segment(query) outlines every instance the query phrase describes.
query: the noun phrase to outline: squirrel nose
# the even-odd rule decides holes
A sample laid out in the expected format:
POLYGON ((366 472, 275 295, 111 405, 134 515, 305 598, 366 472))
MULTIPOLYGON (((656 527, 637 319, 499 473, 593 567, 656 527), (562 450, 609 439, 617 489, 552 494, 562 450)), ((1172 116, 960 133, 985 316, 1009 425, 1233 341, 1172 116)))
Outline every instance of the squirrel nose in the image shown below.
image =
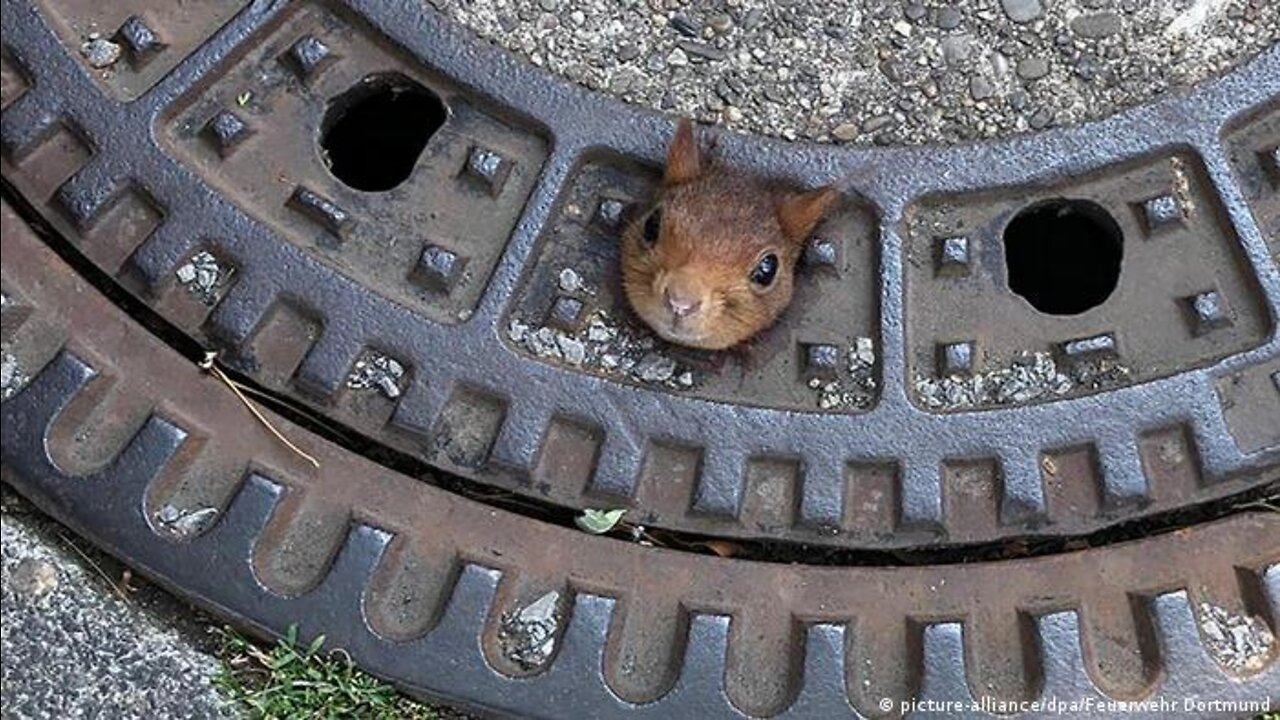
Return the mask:
POLYGON ((678 292, 673 293, 670 287, 664 291, 664 298, 666 306, 675 317, 680 318, 686 317, 698 311, 701 306, 701 300, 690 297, 678 292))

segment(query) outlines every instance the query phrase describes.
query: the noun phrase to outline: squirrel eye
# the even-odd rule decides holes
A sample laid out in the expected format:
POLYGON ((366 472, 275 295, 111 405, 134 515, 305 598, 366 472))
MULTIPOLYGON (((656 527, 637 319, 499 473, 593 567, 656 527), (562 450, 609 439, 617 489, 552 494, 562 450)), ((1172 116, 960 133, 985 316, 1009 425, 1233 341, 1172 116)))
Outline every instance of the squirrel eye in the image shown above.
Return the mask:
POLYGON ((643 240, 647 247, 651 247, 655 245, 658 239, 660 233, 662 217, 662 211, 660 207, 654 209, 647 217, 644 222, 642 232, 643 240))
POLYGON ((761 287, 766 288, 770 286, 774 281, 776 277, 779 264, 777 256, 771 253, 764 256, 755 267, 751 273, 750 278, 753 283, 761 287))

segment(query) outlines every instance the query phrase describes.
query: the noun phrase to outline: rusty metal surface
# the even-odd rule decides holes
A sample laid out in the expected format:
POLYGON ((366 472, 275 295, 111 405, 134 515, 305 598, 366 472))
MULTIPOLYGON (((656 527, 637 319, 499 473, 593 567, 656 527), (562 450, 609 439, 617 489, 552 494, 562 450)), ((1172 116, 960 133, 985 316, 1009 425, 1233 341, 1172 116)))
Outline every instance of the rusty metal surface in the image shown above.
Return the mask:
POLYGON ((94 78, 112 93, 126 101, 136 99, 216 32, 219 27, 248 5, 247 0, 220 0, 175 6, 171 4, 157 4, 142 0, 125 0, 107 3, 82 0, 69 2, 58 0, 35 4, 67 47, 81 56, 94 78), (116 56, 118 60, 106 64, 105 59, 116 56))
POLYGON ((608 217, 643 197, 670 132, 670 119, 630 108, 549 77, 478 41, 419 3, 253 2, 129 104, 116 101, 58 29, 62 15, 10 0, 5 6, 3 157, 4 178, 94 261, 194 337, 227 351, 240 370, 379 441, 453 472, 569 507, 623 505, 651 525, 725 536, 771 538, 845 547, 900 547, 1087 532, 1124 519, 1240 492, 1275 475, 1280 453, 1274 430, 1280 391, 1260 379, 1275 373, 1280 280, 1273 257, 1275 120, 1280 49, 1272 49, 1226 78, 1088 126, 965 147, 844 149, 724 135, 718 146, 724 160, 779 179, 813 184, 844 177, 850 189, 844 212, 817 233, 804 270, 803 291, 780 325, 760 341, 752 361, 682 352, 651 341, 627 318, 613 279, 608 217), (1125 233, 1120 287, 1098 308, 1076 317, 1039 316, 1006 288, 999 233, 1018 207, 1061 194, 1098 198, 1125 233), (447 114, 403 185, 375 194, 348 187, 331 171, 322 143, 330 107, 391 76, 440 97, 447 114), (1039 353, 1063 369, 1006 387, 1000 406, 974 410, 921 391, 921 380, 936 383, 940 358, 960 375, 1002 372, 1019 352, 1039 353), (962 231, 972 239, 973 275, 935 279, 934 245, 962 231), (1179 222, 1152 234, 1148 201, 1179 222), (1238 404, 1225 389, 1241 381, 1262 392, 1238 404), (1091 369, 1098 352, 1124 373, 1091 369), (590 320, 603 311, 613 324, 603 331, 590 320), (566 268, 581 282, 560 283, 566 268))
POLYGON ((1276 157, 1280 144, 1280 109, 1273 103, 1234 123, 1227 136, 1228 157, 1237 174, 1243 195, 1249 203, 1274 260, 1280 257, 1280 157, 1276 157))
MULTIPOLYGON (((347 648, 363 666, 409 689, 507 715, 611 717, 871 717, 906 699, 987 703, 967 716, 986 717, 1000 701, 1088 702, 1088 716, 1167 717, 1167 703, 1280 698, 1280 664, 1274 639, 1242 664, 1201 633, 1215 612, 1257 617, 1273 630, 1280 611, 1280 515, 1253 512, 1135 542, 1032 559, 915 567, 825 567, 747 562, 653 548, 567 529, 483 505, 386 470, 276 417, 271 419, 322 463, 313 470, 253 423, 231 393, 129 318, 55 256, 3 206, 4 345, 29 380, 4 400, 0 449, 14 483, 41 507, 206 608, 273 633, 299 622, 305 637, 324 632, 331 645, 347 648), (551 589, 562 593, 550 659, 532 669, 514 663, 500 639, 505 620, 551 589), (1154 705, 1103 708, 1113 700, 1146 701, 1154 705)), ((1052 717, 1047 706, 1019 717, 1052 717)), ((1199 716, 1228 716, 1205 705, 1199 716)))
MULTIPOLYGON (((1101 391, 1206 366, 1261 345, 1273 332, 1268 309, 1244 258, 1241 245, 1200 162, 1194 155, 1174 152, 1040 189, 1019 188, 996 195, 931 198, 909 212, 907 283, 910 366, 914 378, 936 378, 946 373, 938 368, 936 347, 953 341, 971 344, 973 374, 1009 366, 1019 352, 1052 351, 1072 387, 1065 392, 1051 391, 1035 400, 1048 400, 1101 391), (1055 315, 1037 311, 1026 299, 1007 289, 1011 274, 999 249, 1002 231, 1018 211, 1056 198, 1092 203, 1114 220, 1123 236, 1122 267, 1118 284, 1101 305, 1078 313, 1055 315), (1083 359, 1059 348, 1071 341, 1099 337, 1114 339, 1110 377, 1082 377, 1075 366, 1083 359), (934 260, 939 239, 964 238, 971 260, 950 272, 934 260), (1223 318, 1200 318, 1190 305, 1197 295, 1212 296, 1223 318)), ((945 398, 933 398, 935 409, 966 409, 974 405, 952 404, 945 398)))

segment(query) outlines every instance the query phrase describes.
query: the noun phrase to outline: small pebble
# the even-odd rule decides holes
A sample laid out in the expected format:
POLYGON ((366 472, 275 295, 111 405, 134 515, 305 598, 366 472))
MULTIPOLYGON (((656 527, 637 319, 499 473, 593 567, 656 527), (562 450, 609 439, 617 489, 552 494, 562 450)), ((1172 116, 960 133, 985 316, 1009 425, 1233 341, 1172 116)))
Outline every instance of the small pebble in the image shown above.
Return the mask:
POLYGON ((586 346, 580 341, 572 337, 565 335, 561 335, 557 337, 557 344, 565 360, 574 365, 580 365, 585 360, 586 354, 586 346))
POLYGON ((954 66, 965 62, 970 58, 972 47, 971 37, 964 34, 945 37, 940 44, 944 58, 948 64, 954 66))
POLYGON ((874 133, 887 127, 893 124, 894 120, 893 116, 885 114, 872 117, 863 122, 861 128, 864 133, 874 133))
POLYGON ((1016 71, 1019 77, 1025 80, 1035 80, 1043 77, 1049 73, 1049 63, 1046 59, 1039 57, 1028 57, 1019 61, 1016 67, 1016 71))
POLYGON ((697 26, 692 23, 689 19, 682 15, 675 15, 670 18, 669 23, 671 27, 681 34, 690 37, 697 37, 699 34, 697 26))
POLYGON ((57 588, 59 579, 57 569, 49 562, 35 558, 28 557, 19 562, 13 569, 10 579, 11 587, 16 591, 32 598, 38 598, 51 592, 57 588))
POLYGON ((1120 31, 1122 26, 1120 17, 1111 11, 1097 14, 1077 16, 1070 24, 1072 31, 1081 37, 1093 39, 1108 37, 1120 31))
POLYGON ((994 88, 990 82, 981 76, 975 76, 970 79, 969 88, 971 97, 975 100, 983 100, 994 96, 994 88))
POLYGON ((1027 23, 1039 18, 1043 13, 1043 7, 1040 0, 1001 0, 1001 5, 1008 17, 1016 23, 1027 23))
POLYGON ((947 30, 951 30, 957 28, 961 24, 963 16, 959 10, 953 6, 946 6, 937 10, 936 20, 936 24, 940 29, 947 30))
POLYGON ((727 56, 726 52, 708 44, 696 41, 683 39, 679 39, 676 44, 689 55, 715 61, 725 60, 727 56))
POLYGON ((106 68, 115 64, 120 58, 122 54, 122 49, 120 45, 111 41, 99 37, 95 37, 81 45, 81 52, 91 66, 98 69, 106 68))
POLYGON ((581 277, 576 271, 571 268, 563 268, 558 275, 558 286, 563 292, 570 293, 575 293, 582 289, 583 285, 581 277))
POLYGON ((1043 129, 1049 126, 1053 122, 1054 112, 1048 108, 1041 108, 1032 115, 1028 121, 1029 125, 1034 129, 1043 129))
POLYGON ((832 136, 841 141, 848 142, 856 139, 860 133, 859 128, 856 124, 847 122, 837 125, 832 131, 832 136))

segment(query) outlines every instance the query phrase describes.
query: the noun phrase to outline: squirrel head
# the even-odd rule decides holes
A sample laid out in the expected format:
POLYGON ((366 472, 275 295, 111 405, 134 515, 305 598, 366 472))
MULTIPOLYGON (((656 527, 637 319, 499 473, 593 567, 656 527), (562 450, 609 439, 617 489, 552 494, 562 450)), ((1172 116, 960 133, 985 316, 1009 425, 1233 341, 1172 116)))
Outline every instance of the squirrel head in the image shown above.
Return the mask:
POLYGON ((669 149, 662 187, 655 204, 630 222, 623 234, 623 285, 630 304, 642 320, 664 339, 681 345, 712 350, 727 349, 750 338, 773 323, 792 299, 794 269, 811 232, 839 199, 839 191, 830 186, 802 193, 772 187, 756 179, 706 166, 689 120, 682 118, 669 149))

